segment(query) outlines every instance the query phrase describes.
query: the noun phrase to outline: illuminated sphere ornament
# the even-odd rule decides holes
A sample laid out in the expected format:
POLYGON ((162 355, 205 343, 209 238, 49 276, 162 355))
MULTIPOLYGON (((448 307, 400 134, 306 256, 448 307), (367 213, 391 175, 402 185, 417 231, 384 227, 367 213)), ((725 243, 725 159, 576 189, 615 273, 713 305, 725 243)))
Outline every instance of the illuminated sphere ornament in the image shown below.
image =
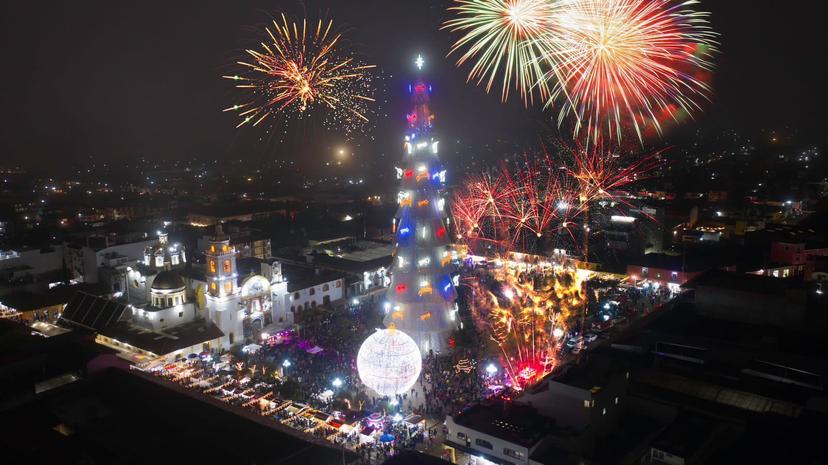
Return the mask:
POLYGON ((410 336, 392 327, 387 329, 379 329, 365 340, 359 350, 357 357, 357 367, 361 381, 367 386, 382 396, 393 396, 409 391, 419 377, 422 366, 421 352, 415 342, 410 336))

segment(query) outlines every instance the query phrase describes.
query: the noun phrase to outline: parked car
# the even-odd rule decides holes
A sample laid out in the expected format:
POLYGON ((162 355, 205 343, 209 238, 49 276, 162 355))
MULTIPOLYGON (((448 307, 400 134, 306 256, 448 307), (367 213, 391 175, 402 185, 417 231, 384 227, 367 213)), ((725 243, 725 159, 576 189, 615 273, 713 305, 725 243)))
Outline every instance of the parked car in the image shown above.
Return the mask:
POLYGON ((600 332, 607 331, 611 329, 613 325, 613 320, 607 320, 605 321, 596 321, 591 324, 592 330, 600 332))
POLYGON ((571 349, 575 347, 577 347, 583 345, 584 341, 584 340, 583 336, 578 335, 571 338, 566 342, 566 346, 571 349))

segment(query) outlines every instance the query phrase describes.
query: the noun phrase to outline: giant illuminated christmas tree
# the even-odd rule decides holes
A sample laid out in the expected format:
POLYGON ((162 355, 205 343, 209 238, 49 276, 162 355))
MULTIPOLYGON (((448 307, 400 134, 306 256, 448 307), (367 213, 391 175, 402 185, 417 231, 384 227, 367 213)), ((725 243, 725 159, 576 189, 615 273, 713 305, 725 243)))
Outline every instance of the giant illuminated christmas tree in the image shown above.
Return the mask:
MULTIPOLYGON (((398 196, 399 209, 394 219, 395 244, 392 280, 387 296, 388 303, 385 326, 393 325, 413 338, 423 353, 446 351, 450 333, 456 326, 456 294, 451 273, 451 256, 448 246, 447 221, 445 200, 442 195, 445 183, 445 172, 438 158, 438 142, 432 135, 434 116, 430 109, 431 86, 421 78, 408 87, 411 95, 412 109, 407 118, 409 129, 405 138, 402 168, 397 168, 398 177, 401 181, 398 196)), ((422 69, 422 57, 417 58, 417 68, 422 69)))

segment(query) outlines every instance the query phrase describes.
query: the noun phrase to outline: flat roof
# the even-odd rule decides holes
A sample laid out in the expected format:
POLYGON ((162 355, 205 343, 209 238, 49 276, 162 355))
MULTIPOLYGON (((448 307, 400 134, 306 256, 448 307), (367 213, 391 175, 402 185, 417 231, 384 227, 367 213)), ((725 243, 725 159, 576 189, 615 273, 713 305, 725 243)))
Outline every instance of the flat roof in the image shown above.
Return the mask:
POLYGON ((701 445, 713 434, 715 422, 708 418, 703 416, 686 412, 682 412, 662 433, 657 436, 653 443, 652 447, 688 459, 696 453, 701 445))
POLYGON ((768 295, 785 295, 787 290, 795 288, 803 288, 802 284, 791 279, 777 278, 768 276, 745 273, 728 272, 723 270, 710 270, 696 277, 683 285, 682 287, 693 289, 697 289, 701 287, 706 287, 753 293, 768 295))
POLYGON ((93 295, 105 295, 112 292, 106 285, 99 283, 94 284, 83 284, 58 286, 38 292, 30 292, 26 291, 13 293, 6 296, 0 297, 0 302, 9 307, 21 312, 35 310, 62 304, 67 304, 76 292, 82 292, 93 295))
POLYGON ((342 272, 338 272, 321 269, 317 272, 316 269, 294 265, 282 264, 282 272, 288 284, 288 292, 293 292, 305 289, 311 287, 343 278, 342 272))
POLYGON ((548 434, 554 427, 554 421, 539 414, 534 407, 523 405, 500 399, 477 403, 467 408, 457 415, 453 417, 456 424, 470 428, 482 433, 505 440, 512 443, 530 447, 535 444, 548 434))
POLYGON ((270 419, 255 420, 232 408, 197 399, 180 391, 117 369, 107 369, 90 377, 48 392, 33 401, 5 412, 0 417, 0 425, 5 433, 0 436, 0 446, 5 461, 13 463, 67 465, 81 463, 131 463, 224 465, 228 464, 251 465, 329 465, 354 464, 357 458, 355 454, 332 447, 310 437, 306 440, 297 432, 288 431, 270 419), (61 424, 64 434, 56 431, 61 424))
POLYGON ((108 326, 100 331, 102 335, 158 355, 163 355, 198 344, 210 341, 224 336, 223 332, 210 320, 197 320, 192 322, 164 329, 163 331, 154 331, 149 328, 135 325, 130 322, 121 322, 108 326))
POLYGON ((606 347, 602 347, 592 351, 588 351, 584 355, 585 361, 573 366, 561 375, 551 381, 588 390, 597 387, 604 388, 614 376, 629 370, 629 365, 626 361, 627 354, 623 352, 614 350, 606 347))

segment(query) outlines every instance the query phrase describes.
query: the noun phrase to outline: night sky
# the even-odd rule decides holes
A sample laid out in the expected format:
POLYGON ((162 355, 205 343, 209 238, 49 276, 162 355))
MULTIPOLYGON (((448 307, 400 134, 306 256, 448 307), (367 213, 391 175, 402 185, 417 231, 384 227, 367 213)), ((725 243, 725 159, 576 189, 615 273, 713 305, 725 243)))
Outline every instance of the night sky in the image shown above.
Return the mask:
MULTIPOLYGON (((54 2, 47 10, 41 2, 6 2, 2 16, 3 70, 2 123, 0 127, 1 166, 9 162, 48 163, 94 157, 116 163, 139 155, 149 159, 234 157, 308 159, 344 140, 315 126, 298 129, 288 144, 277 144, 260 129, 235 129, 236 116, 219 111, 235 102, 233 87, 219 76, 237 70, 232 65, 244 46, 253 46, 268 18, 281 12, 315 18, 322 14, 334 19, 366 60, 378 64, 387 75, 388 118, 377 120, 376 141, 360 145, 364 156, 386 153, 396 158, 404 126, 405 82, 417 52, 424 54, 435 91, 439 130, 444 139, 474 140, 481 145, 497 137, 521 143, 531 142, 543 117, 539 110, 525 110, 517 99, 501 105, 498 95, 485 95, 482 89, 464 83, 467 69, 458 70, 444 57, 454 36, 438 29, 450 1, 367 0, 297 1, 175 1, 109 2, 54 2)), ((749 131, 795 127, 803 142, 824 141, 826 97, 824 69, 824 19, 807 0, 762 1, 703 0, 702 7, 713 12, 712 24, 722 35, 713 103, 689 126, 714 131, 732 128, 749 131)))

